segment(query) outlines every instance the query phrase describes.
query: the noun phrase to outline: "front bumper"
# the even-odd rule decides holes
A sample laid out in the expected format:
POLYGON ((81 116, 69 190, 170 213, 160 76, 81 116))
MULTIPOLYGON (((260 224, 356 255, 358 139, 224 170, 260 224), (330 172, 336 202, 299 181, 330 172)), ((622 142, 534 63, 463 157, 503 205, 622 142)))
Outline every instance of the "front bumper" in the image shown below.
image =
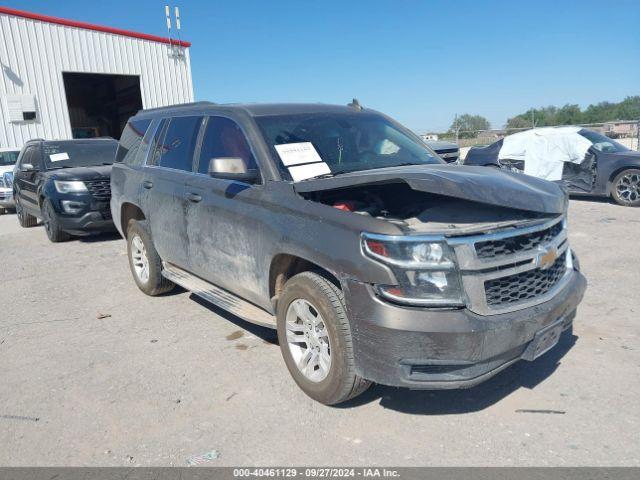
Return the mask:
POLYGON ((6 189, 2 188, 4 189, 0 189, 0 208, 15 208, 15 202, 13 197, 13 193, 11 189, 6 189))
POLYGON ((547 302, 513 312, 487 316, 478 315, 466 309, 443 310, 404 307, 388 303, 377 297, 370 285, 347 279, 343 284, 348 313, 351 323, 357 373, 362 377, 380 384, 418 389, 440 389, 469 388, 484 381, 528 354, 527 349, 538 331, 562 319, 565 328, 569 328, 586 288, 586 278, 578 271, 574 269, 566 286, 547 302))
POLYGON ((91 211, 78 216, 64 216, 60 215, 58 218, 61 229, 71 234, 80 236, 95 233, 115 231, 115 226, 110 216, 98 211, 91 211))

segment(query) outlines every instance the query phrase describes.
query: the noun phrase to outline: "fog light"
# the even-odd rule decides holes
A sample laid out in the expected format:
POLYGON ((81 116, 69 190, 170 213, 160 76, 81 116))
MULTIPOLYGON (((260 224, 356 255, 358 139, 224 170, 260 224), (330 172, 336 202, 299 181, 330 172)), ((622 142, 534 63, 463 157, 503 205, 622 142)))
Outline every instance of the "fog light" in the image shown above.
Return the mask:
POLYGON ((80 212, 84 208, 85 204, 84 202, 73 201, 69 200, 62 200, 61 202, 64 212, 70 214, 76 214, 80 212))

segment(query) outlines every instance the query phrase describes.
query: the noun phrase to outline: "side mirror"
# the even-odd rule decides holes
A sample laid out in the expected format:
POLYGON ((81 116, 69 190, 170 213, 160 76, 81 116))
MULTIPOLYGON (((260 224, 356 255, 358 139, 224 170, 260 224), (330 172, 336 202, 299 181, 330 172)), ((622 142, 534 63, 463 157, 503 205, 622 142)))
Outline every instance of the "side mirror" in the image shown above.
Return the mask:
POLYGON ((258 177, 258 171, 255 169, 248 169, 244 160, 238 157, 220 157, 209 160, 208 173, 211 177, 230 180, 234 180, 248 183, 252 183, 256 181, 258 177))
POLYGON ((21 171, 26 172, 30 172, 35 170, 34 166, 32 164, 28 163, 21 165, 20 170, 21 171))

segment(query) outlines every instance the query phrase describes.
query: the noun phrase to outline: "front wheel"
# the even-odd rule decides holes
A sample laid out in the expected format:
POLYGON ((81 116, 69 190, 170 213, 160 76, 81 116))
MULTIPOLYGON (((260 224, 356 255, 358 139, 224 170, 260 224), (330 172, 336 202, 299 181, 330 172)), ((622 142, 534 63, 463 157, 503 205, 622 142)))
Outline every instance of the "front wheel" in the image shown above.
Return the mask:
POLYGON ((629 169, 622 172, 615 177, 611 185, 611 195, 614 201, 620 205, 637 207, 640 206, 640 169, 629 169))
POLYGON ((287 367, 297 384, 307 395, 315 400, 327 405, 337 404, 355 397, 365 391, 372 384, 356 374, 352 339, 350 325, 346 315, 343 293, 335 284, 316 272, 303 272, 291 278, 286 284, 278 302, 277 313, 277 330, 280 347, 287 367))
POLYGON ((62 242, 69 240, 71 237, 68 233, 63 231, 60 227, 59 220, 51 202, 49 199, 44 199, 42 207, 43 225, 44 225, 47 236, 50 241, 55 243, 62 242))

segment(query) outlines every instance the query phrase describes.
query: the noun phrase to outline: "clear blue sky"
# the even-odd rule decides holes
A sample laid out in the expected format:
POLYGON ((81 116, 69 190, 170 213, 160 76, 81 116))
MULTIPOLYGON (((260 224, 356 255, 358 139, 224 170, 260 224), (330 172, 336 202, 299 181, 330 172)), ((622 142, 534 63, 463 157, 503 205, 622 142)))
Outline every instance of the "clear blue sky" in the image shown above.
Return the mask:
MULTIPOLYGON (((346 103, 356 96, 363 105, 379 109, 417 130, 440 130, 448 128, 456 112, 486 115, 494 127, 502 126, 508 117, 534 106, 573 103, 583 106, 603 100, 618 101, 628 95, 640 94, 640 0, 578 1, 550 0, 518 1, 352 0, 348 1, 288 0, 173 0, 181 8, 183 38, 192 42, 191 57, 196 98, 220 102, 265 102, 276 101, 346 103)), ((165 35, 164 1, 0 1, 5 6, 160 35, 165 35)))

